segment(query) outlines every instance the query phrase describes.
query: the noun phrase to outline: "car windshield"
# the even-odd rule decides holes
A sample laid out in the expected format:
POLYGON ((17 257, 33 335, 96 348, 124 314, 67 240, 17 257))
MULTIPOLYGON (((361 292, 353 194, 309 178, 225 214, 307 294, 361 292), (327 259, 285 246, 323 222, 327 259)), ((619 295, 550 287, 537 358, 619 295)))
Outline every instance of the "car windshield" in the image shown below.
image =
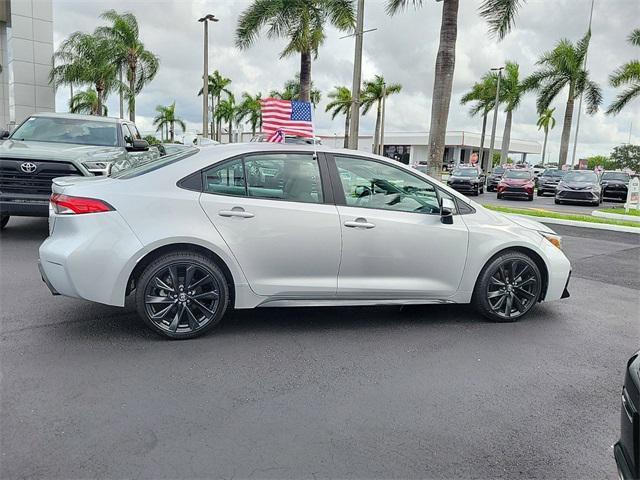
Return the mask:
POLYGON ((84 120, 59 117, 30 117, 14 131, 10 138, 14 140, 88 145, 116 147, 118 142, 116 123, 90 119, 84 120))
POLYGON ((563 180, 566 182, 597 182, 598 178, 596 174, 592 172, 580 171, 570 171, 564 176, 563 180))
POLYGON ((510 170, 505 173, 504 178, 511 179, 530 179, 531 177, 531 172, 524 170, 510 170))
POLYGON ((625 173, 621 172, 604 172, 602 176, 602 180, 615 180, 628 181, 629 179, 629 175, 625 173))
POLYGON ((452 174, 454 176, 471 177, 475 177, 478 175, 478 171, 475 169, 470 168, 467 168, 463 169, 455 169, 452 174))
POLYGON ((544 171, 543 176, 550 177, 563 177, 566 173, 567 172, 557 169, 548 169, 544 171))
POLYGON ((505 168, 503 167, 496 167, 493 171, 494 174, 503 174, 505 172, 505 168))

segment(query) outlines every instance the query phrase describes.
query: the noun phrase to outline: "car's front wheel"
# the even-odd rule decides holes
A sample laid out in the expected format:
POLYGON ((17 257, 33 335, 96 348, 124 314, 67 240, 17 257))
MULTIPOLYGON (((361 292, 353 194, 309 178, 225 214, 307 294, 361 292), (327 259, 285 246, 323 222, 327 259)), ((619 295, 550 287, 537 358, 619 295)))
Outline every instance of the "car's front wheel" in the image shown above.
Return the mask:
POLYGON ((10 216, 8 215, 2 215, 0 218, 0 230, 4 229, 8 223, 10 218, 10 216))
POLYGON ((478 278, 474 292, 472 302, 475 308, 484 316, 490 320, 498 322, 512 322, 521 318, 537 303, 542 287, 542 277, 539 269, 535 262, 527 255, 521 252, 511 251, 499 255, 491 260, 485 267, 478 278))
POLYGON ((229 303, 229 288, 225 276, 214 262, 206 256, 192 252, 178 252, 165 255, 157 259, 145 268, 137 283, 136 294, 136 304, 138 313, 147 325, 159 334, 174 339, 183 339, 196 337, 211 329, 221 321, 229 303))

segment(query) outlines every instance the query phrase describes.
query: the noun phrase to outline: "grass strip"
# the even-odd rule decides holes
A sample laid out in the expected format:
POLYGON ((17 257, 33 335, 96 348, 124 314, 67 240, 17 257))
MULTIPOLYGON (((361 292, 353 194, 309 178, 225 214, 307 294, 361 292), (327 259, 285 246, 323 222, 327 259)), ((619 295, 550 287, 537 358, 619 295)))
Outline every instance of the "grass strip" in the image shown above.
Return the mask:
POLYGON ((640 224, 636 222, 595 217, 588 215, 570 214, 551 211, 540 209, 526 209, 506 207, 491 205, 484 205, 485 208, 503 213, 524 215, 541 218, 550 218, 585 222, 603 224, 632 227, 640 229, 640 224))
POLYGON ((610 208, 600 209, 599 211, 605 212, 608 213, 620 214, 625 215, 636 216, 640 217, 640 210, 636 209, 631 209, 627 212, 626 213, 624 208, 619 207, 617 208, 610 208))

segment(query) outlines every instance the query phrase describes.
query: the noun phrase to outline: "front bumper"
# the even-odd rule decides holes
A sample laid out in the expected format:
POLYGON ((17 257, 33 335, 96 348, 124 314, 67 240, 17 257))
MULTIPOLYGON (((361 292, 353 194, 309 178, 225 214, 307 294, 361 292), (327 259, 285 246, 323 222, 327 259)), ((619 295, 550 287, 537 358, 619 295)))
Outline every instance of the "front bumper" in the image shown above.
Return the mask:
POLYGON ((516 186, 510 186, 506 187, 498 188, 498 193, 504 197, 508 196, 513 197, 529 197, 533 195, 533 188, 522 187, 516 186))
POLYGON ((474 193, 479 190, 480 186, 480 184, 476 183, 477 184, 467 183, 449 183, 448 186, 453 189, 462 193, 474 193))
POLYGON ((615 198, 623 200, 626 200, 628 191, 627 186, 623 187, 604 187, 602 191, 602 196, 609 198, 615 198))
POLYGON ((600 197, 600 192, 589 190, 556 190, 555 199, 565 201, 577 203, 587 202, 588 203, 594 203, 599 201, 600 197))
POLYGON ((29 194, 0 194, 0 215, 18 216, 45 217, 49 216, 49 195, 29 194))
POLYGON ((539 183, 537 189, 538 187, 538 191, 545 193, 555 193, 557 185, 557 184, 550 183, 544 184, 546 183, 539 183))

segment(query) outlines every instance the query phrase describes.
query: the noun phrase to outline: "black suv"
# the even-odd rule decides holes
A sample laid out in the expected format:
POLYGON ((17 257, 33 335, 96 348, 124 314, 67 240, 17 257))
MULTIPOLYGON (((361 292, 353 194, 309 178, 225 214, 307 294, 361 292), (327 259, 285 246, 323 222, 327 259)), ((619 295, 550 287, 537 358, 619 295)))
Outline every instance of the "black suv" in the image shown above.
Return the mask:
POLYGON ((624 384, 621 394, 621 428, 620 439, 614 446, 614 455, 620 479, 627 480, 640 478, 640 417, 639 413, 640 407, 640 351, 638 351, 627 362, 624 384))
POLYGON ((475 167, 458 167, 453 170, 447 182, 447 185, 452 188, 463 193, 467 193, 477 195, 484 193, 485 175, 475 167))
POLYGON ((606 171, 602 173, 600 180, 601 184, 603 197, 614 198, 625 201, 627 197, 627 192, 630 179, 630 175, 624 172, 606 171))
POLYGON ((547 169, 537 178, 537 195, 542 196, 547 193, 555 194, 556 188, 558 184, 567 172, 560 169, 547 169))
POLYGON ((496 166, 488 177, 486 187, 488 192, 497 191, 497 186, 502 178, 506 170, 503 166, 496 166))

